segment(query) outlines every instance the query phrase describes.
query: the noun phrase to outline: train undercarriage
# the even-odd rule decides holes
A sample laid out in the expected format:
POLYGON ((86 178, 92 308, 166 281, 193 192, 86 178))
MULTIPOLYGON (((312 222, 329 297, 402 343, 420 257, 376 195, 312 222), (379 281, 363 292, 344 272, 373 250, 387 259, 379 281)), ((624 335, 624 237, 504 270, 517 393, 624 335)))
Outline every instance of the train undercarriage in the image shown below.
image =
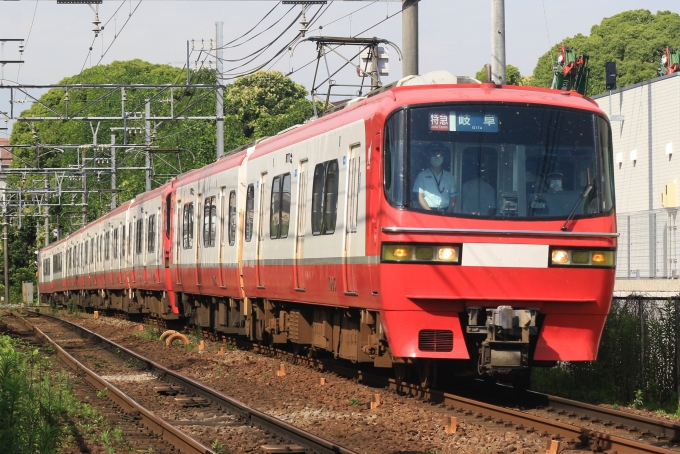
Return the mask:
POLYGON ((95 291, 84 290, 40 295, 42 302, 55 306, 74 305, 86 311, 104 311, 124 314, 137 319, 154 319, 165 327, 179 329, 190 326, 206 330, 216 336, 239 336, 271 346, 287 347, 300 354, 311 356, 328 355, 355 363, 372 363, 375 367, 392 368, 398 382, 414 380, 424 387, 442 384, 449 378, 455 376, 480 377, 488 380, 509 383, 518 388, 528 388, 533 355, 541 323, 543 318, 537 309, 516 310, 509 306, 493 308, 471 307, 460 317, 470 360, 437 360, 425 358, 404 358, 392 356, 378 312, 358 309, 350 309, 249 298, 235 299, 176 293, 179 314, 173 313, 167 293, 141 290, 100 290, 95 291))

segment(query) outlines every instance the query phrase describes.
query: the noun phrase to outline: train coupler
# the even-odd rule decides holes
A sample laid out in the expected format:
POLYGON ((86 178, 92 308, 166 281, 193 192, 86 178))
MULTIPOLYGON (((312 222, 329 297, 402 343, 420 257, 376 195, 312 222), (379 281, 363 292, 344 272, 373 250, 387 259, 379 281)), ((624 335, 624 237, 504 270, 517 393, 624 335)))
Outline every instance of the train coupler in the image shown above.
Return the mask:
POLYGON ((510 306, 500 306, 496 308, 483 309, 476 307, 468 307, 468 333, 479 334, 487 333, 486 339, 480 344, 479 357, 479 373, 507 373, 519 369, 525 369, 529 367, 529 350, 531 337, 536 335, 538 331, 536 321, 539 309, 514 309, 510 306))

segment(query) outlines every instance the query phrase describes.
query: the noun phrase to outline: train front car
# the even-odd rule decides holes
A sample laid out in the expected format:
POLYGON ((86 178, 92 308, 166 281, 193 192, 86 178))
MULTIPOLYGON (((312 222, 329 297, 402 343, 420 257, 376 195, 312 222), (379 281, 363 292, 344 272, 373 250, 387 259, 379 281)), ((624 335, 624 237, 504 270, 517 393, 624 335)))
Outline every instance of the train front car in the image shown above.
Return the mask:
POLYGON ((526 385, 531 367, 552 365, 557 361, 596 360, 600 337, 611 302, 616 260, 616 233, 610 124, 595 103, 572 92, 504 87, 485 84, 475 86, 437 86, 394 89, 394 107, 384 117, 382 164, 384 189, 380 220, 380 275, 383 306, 381 318, 397 372, 415 363, 423 384, 430 384, 436 369, 459 375, 479 374, 526 385))

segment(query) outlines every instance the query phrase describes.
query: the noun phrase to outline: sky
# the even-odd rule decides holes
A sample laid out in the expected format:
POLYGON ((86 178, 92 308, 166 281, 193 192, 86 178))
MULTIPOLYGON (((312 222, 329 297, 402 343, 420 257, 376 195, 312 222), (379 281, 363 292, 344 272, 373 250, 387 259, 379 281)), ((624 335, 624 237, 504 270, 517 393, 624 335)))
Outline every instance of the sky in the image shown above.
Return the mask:
MULTIPOLYGON (((56 4, 56 0, 0 0, 0 39, 25 39, 24 65, 8 64, 2 69, 3 85, 56 83, 62 78, 78 74, 84 68, 117 60, 139 59, 182 67, 186 59, 187 40, 194 40, 196 51, 192 53, 192 67, 202 38, 208 48, 210 38, 215 38, 215 21, 224 22, 224 41, 228 42, 240 36, 254 26, 272 9, 271 13, 253 33, 263 33, 244 44, 224 51, 224 59, 239 59, 272 41, 296 16, 301 6, 277 5, 276 1, 253 0, 105 0, 97 12, 102 23, 108 22, 103 32, 94 39, 93 26, 94 12, 89 5, 56 4)), ((591 27, 606 17, 631 9, 668 10, 680 13, 680 2, 672 0, 506 0, 506 47, 507 63, 517 66, 523 75, 530 75, 538 59, 550 46, 578 33, 588 34, 591 27)), ((434 70, 447 70, 455 74, 472 76, 491 60, 491 0, 422 0, 419 4, 419 68, 421 74, 434 70)), ((401 1, 333 1, 310 29, 308 36, 350 36, 370 28, 363 36, 384 38, 401 47, 401 1)), ((315 44, 304 42, 297 46, 293 55, 287 52, 277 61, 268 66, 286 73, 293 71, 292 78, 309 89, 314 79, 314 64, 303 66, 316 58, 315 44)), ((399 79, 403 73, 395 51, 390 50, 389 75, 382 78, 384 83, 399 79)), ((18 43, 7 42, 0 60, 19 60, 18 43)), ((294 37, 300 27, 297 23, 271 47, 278 50, 294 37)), ((346 69, 333 78, 342 83, 358 83, 354 70, 346 69)), ((9 111, 8 90, 0 90, 0 113, 9 111)), ((268 60, 274 52, 269 52, 243 68, 251 68, 268 60)), ((339 67, 340 57, 328 59, 331 72, 339 67)), ((307 19, 311 19, 318 6, 307 11, 307 19)), ((200 54, 206 66, 213 57, 200 54)), ((225 69, 231 69, 236 63, 225 62, 225 69)), ((351 50, 338 50, 348 58, 351 50)), ((6 137, 9 133, 0 129, 0 137, 6 137)), ((15 108, 29 107, 28 102, 15 108)), ((0 128, 7 125, 1 120, 0 128)))

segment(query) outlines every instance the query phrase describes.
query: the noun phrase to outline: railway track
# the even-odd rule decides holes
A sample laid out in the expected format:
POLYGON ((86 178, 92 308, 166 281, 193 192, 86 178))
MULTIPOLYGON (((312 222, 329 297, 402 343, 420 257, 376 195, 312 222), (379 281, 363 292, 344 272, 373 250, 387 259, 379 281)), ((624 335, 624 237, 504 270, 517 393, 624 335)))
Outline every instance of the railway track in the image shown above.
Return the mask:
MULTIPOLYGON (((677 440, 680 433, 680 425, 660 420, 533 392, 526 393, 523 397, 524 406, 533 412, 481 401, 477 399, 431 389, 425 389, 410 383, 397 383, 394 379, 337 363, 294 354, 283 350, 234 339, 238 343, 258 353, 285 358, 292 362, 335 373, 344 377, 356 380, 368 385, 386 388, 446 406, 461 419, 476 419, 494 423, 516 430, 545 434, 568 449, 588 449, 599 452, 636 453, 670 453, 679 451, 670 449, 671 441, 677 440), (607 428, 630 433, 632 437, 623 437, 612 434, 607 428), (605 430, 593 430, 584 424, 602 424, 605 430)), ((119 350, 131 358, 140 358, 148 370, 171 381, 178 375, 82 327, 62 319, 42 314, 46 317, 57 320, 90 339, 112 350, 119 350)), ((209 398, 209 388, 190 379, 187 385, 177 382, 199 396, 209 398)), ((252 412, 253 422, 276 432, 267 420, 260 420, 260 415, 252 412)), ((500 393, 505 393, 506 397, 514 392, 511 388, 499 387, 500 393)), ((323 451, 316 447, 315 452, 351 452, 347 451, 323 451)), ((302 444, 298 438, 292 435, 289 439, 302 444)), ((237 407, 242 409, 243 404, 237 403, 237 407)))
MULTIPOLYGON (((353 450, 303 430, 248 406, 192 379, 177 373, 99 335, 91 331, 65 320, 45 314, 37 313, 29 313, 53 322, 55 321, 71 330, 89 343, 112 352, 122 360, 133 363, 135 367, 143 370, 158 382, 145 378, 141 380, 152 382, 153 388, 149 393, 172 396, 176 402, 180 402, 189 408, 200 407, 203 413, 213 407, 212 417, 222 412, 216 417, 194 420, 190 419, 167 421, 162 420, 149 411, 141 409, 132 410, 155 417, 154 421, 145 421, 154 433, 174 435, 173 442, 180 445, 184 442, 179 438, 184 434, 174 426, 195 425, 246 425, 260 432, 256 440, 267 439, 266 443, 256 447, 264 452, 311 452, 323 454, 357 454, 353 450)), ((95 386, 100 390, 108 387, 110 391, 115 387, 87 368, 70 355, 38 327, 24 318, 20 318, 24 323, 54 346, 68 365, 88 372, 88 381, 95 382, 95 386)), ((190 446, 179 447, 182 452, 199 453, 211 453, 209 449, 201 446, 196 450, 190 446)), ((134 402, 121 391, 117 391, 126 397, 123 404, 129 401, 134 402)), ((141 386, 135 382, 135 387, 141 386)))

